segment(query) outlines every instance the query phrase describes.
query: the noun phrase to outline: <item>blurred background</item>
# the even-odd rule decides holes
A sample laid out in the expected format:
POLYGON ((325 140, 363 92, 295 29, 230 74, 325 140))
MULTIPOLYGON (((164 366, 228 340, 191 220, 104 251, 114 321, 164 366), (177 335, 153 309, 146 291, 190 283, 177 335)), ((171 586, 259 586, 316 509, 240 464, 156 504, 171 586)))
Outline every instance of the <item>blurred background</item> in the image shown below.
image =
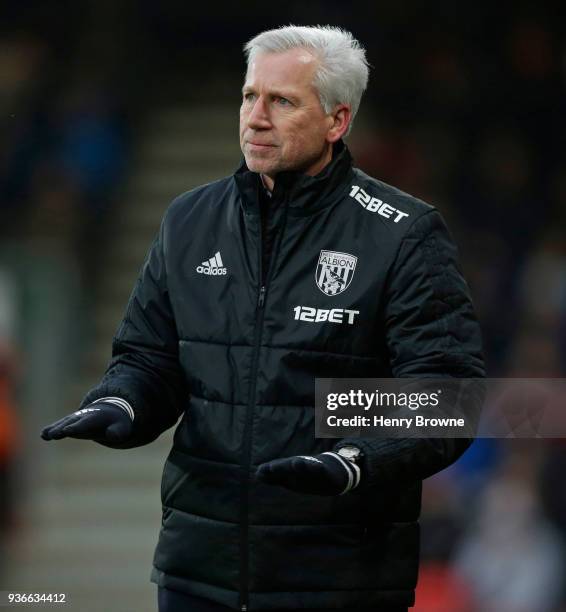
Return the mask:
MULTIPOLYGON (((172 430, 148 447, 118 452, 87 442, 44 443, 39 437, 41 427, 74 409, 86 391, 99 379, 110 356, 110 342, 163 211, 174 196, 197 185, 232 173, 239 164, 238 113, 244 69, 242 44, 261 30, 291 23, 303 25, 330 24, 350 29, 366 48, 372 68, 369 87, 348 143, 359 168, 439 207, 454 234, 483 329, 490 377, 565 377, 566 367, 566 28, 561 2, 407 2, 347 3, 330 0, 305 3, 288 0, 283 8, 259 2, 234 3, 211 1, 198 5, 178 0, 71 1, 23 0, 2 2, 0 20, 0 590, 67 592, 70 610, 154 611, 156 586, 148 582, 160 522, 159 482, 172 430)), ((477 440, 457 464, 425 482, 422 519, 422 561, 415 611, 540 612, 566 610, 566 442, 558 440, 477 440)))

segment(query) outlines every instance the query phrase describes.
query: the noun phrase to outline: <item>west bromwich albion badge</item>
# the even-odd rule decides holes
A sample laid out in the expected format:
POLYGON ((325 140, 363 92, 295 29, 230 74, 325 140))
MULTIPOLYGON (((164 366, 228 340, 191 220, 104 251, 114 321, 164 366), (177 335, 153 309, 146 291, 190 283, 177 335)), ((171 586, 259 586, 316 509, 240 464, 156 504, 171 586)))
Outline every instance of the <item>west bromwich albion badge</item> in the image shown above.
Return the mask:
POLYGON ((323 250, 321 250, 315 274, 316 283, 319 289, 325 294, 329 296, 338 295, 347 289, 351 282, 353 277, 357 261, 357 257, 346 253, 323 250))

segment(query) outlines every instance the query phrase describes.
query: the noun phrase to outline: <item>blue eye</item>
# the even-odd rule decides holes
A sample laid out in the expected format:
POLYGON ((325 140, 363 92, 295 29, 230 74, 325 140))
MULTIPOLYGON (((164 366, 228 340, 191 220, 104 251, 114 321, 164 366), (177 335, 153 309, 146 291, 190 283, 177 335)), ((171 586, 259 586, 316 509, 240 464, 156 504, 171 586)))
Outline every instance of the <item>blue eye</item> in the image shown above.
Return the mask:
POLYGON ((279 104, 281 104, 285 106, 290 104, 290 101, 282 97, 280 97, 277 99, 279 104))

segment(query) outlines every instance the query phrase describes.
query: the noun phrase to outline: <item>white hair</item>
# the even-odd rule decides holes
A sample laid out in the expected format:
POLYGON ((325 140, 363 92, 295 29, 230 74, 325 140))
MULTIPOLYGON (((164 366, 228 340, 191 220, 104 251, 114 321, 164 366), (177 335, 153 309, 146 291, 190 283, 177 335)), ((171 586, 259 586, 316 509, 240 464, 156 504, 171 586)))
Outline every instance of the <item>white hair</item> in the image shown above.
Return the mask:
POLYGON ((248 69, 258 53, 280 53, 296 48, 304 48, 312 53, 317 59, 319 63, 313 79, 313 84, 318 91, 321 105, 328 115, 337 104, 347 104, 351 110, 351 121, 345 136, 349 134, 363 94, 367 86, 369 67, 364 49, 351 33, 338 27, 328 26, 319 26, 313 27, 289 25, 275 29, 264 31, 247 42, 244 46, 248 69))

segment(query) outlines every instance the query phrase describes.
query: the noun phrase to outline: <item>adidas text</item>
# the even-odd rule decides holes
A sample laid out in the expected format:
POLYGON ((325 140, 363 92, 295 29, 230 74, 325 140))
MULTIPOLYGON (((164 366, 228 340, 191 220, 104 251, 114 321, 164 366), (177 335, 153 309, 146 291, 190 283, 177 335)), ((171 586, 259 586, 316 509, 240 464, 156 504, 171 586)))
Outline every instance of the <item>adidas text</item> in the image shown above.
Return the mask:
POLYGON ((200 265, 196 267, 196 272, 207 275, 227 275, 227 268, 223 266, 222 259, 219 250, 215 255, 208 260, 204 261, 200 265))
POLYGON ((223 275, 227 274, 227 269, 225 268, 207 268, 200 265, 196 268, 197 272, 208 275, 223 275))

